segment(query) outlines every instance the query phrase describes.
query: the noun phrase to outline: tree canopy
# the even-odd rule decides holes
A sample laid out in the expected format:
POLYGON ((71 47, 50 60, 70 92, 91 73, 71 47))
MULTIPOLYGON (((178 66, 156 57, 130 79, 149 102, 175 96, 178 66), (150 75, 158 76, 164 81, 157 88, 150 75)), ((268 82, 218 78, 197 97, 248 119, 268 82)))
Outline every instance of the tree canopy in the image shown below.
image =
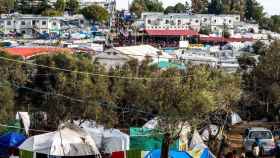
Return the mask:
POLYGON ((193 13, 207 13, 208 11, 208 0, 192 0, 191 3, 192 1, 192 6, 191 8, 193 13))
POLYGON ((186 4, 178 3, 174 6, 168 6, 165 10, 164 12, 167 14, 170 13, 184 13, 188 11, 190 11, 190 7, 187 1, 186 4))
POLYGON ((72 15, 78 13, 80 6, 80 4, 78 0, 67 0, 66 3, 66 10, 72 15))
POLYGON ((263 7, 264 6, 262 6, 255 0, 245 0, 245 14, 244 14, 246 19, 249 20, 254 20, 258 22, 263 18, 265 14, 264 15, 263 7))
POLYGON ((57 2, 55 4, 55 9, 61 12, 64 12, 66 7, 66 3, 65 0, 57 0, 57 2))
POLYGON ((95 22, 104 22, 108 20, 109 16, 109 15, 108 11, 104 8, 100 6, 96 5, 92 5, 87 7, 86 7, 81 10, 81 12, 86 19, 91 20, 95 22))
POLYGON ((141 16, 141 13, 146 11, 149 12, 163 12, 164 10, 162 2, 161 2, 158 0, 133 0, 133 1, 130 7, 130 11, 133 12, 139 17, 141 16))

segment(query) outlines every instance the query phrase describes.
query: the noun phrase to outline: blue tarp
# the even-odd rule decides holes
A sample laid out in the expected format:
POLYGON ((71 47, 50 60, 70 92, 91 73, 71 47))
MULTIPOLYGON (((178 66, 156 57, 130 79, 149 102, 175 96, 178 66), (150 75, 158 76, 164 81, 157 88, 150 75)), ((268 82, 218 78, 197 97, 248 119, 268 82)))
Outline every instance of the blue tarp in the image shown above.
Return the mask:
POLYGON ((19 133, 13 132, 5 134, 1 136, 0 137, 0 147, 11 148, 17 148, 22 143, 26 140, 26 136, 23 135, 19 133))
POLYGON ((204 150, 200 158, 215 158, 215 156, 210 152, 208 148, 204 149, 204 150))
POLYGON ((0 137, 0 157, 9 157, 11 152, 11 149, 15 149, 20 145, 26 140, 26 136, 23 135, 19 133, 14 132, 10 132, 10 133, 5 134, 1 136, 0 137))
MULTIPOLYGON (((192 156, 186 152, 183 152, 171 150, 169 152, 169 158, 192 158, 192 156)), ((150 153, 145 156, 145 158, 160 158, 161 156, 161 151, 159 148, 158 150, 154 150, 150 152, 150 153)))

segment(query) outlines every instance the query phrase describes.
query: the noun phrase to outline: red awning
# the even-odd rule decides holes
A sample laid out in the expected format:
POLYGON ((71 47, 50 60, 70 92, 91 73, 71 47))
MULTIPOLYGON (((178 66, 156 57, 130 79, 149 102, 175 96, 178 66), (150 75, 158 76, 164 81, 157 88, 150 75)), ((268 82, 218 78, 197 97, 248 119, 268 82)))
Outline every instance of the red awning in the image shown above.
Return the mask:
POLYGON ((203 42, 240 42, 253 41, 253 39, 251 38, 232 38, 216 37, 200 37, 200 41, 203 42))
POLYGON ((59 52, 71 52, 71 49, 63 48, 49 48, 45 47, 33 48, 25 48, 27 47, 22 48, 18 47, 19 48, 4 48, 4 51, 12 55, 21 56, 25 58, 29 58, 33 56, 43 54, 47 54, 59 52))
POLYGON ((200 35, 196 32, 192 30, 145 30, 146 33, 150 36, 197 36, 200 35))

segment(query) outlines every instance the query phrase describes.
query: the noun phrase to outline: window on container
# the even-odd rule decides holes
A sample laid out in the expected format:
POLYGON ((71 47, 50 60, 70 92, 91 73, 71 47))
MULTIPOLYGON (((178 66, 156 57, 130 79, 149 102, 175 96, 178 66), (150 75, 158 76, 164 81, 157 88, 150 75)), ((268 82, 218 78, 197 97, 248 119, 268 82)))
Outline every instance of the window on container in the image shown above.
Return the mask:
POLYGON ((25 21, 21 21, 21 25, 24 26, 26 25, 25 21))
POLYGON ((151 20, 146 21, 149 23, 147 24, 151 24, 151 20))
POLYGON ((7 21, 7 25, 11 25, 11 21, 7 21))
POLYGON ((215 23, 218 21, 215 19, 214 22, 215 23))
POLYGON ((42 25, 47 25, 47 22, 46 21, 42 21, 42 25))
POLYGON ((178 25, 181 25, 181 20, 176 21, 178 22, 178 25))
POLYGON ((195 23, 199 23, 199 20, 195 20, 195 23))
POLYGON ((169 20, 166 20, 165 23, 168 24, 169 24, 169 20))
POLYGON ((32 20, 32 25, 36 25, 36 20, 32 20))

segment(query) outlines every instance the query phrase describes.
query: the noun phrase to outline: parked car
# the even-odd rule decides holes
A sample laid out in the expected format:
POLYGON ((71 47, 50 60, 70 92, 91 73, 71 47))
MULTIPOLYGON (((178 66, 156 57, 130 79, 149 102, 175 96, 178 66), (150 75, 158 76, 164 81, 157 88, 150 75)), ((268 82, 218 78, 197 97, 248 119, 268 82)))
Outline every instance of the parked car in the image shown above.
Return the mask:
POLYGON ((247 153, 251 153, 252 151, 252 147, 256 140, 257 139, 259 141, 261 145, 260 144, 261 153, 264 155, 273 155, 275 150, 275 141, 272 133, 271 130, 264 128, 255 127, 253 128, 248 128, 245 130, 244 139, 244 144, 245 150, 247 153))

